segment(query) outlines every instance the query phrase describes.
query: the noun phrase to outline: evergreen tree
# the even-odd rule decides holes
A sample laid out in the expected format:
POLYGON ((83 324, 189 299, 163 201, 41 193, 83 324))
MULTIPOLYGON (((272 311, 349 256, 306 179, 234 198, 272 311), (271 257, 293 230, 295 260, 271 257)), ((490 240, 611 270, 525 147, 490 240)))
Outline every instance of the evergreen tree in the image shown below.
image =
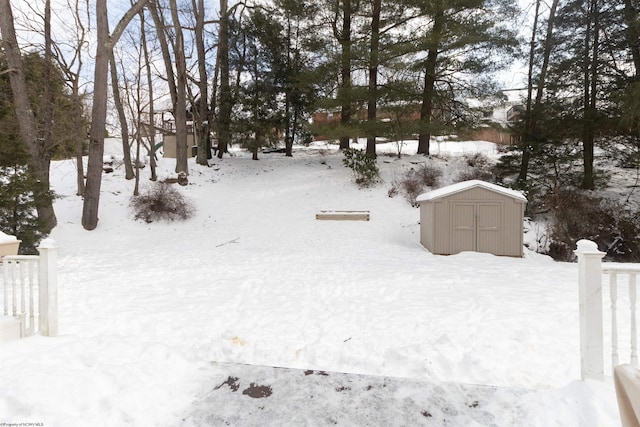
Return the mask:
POLYGON ((509 0, 441 0, 429 2, 418 0, 406 0, 406 4, 415 18, 410 23, 409 36, 402 45, 406 50, 405 58, 409 66, 421 80, 421 98, 420 127, 418 153, 428 155, 430 139, 434 126, 434 118, 445 119, 453 119, 459 105, 458 101, 466 95, 469 96, 483 87, 478 82, 478 77, 499 69, 504 63, 505 54, 512 58, 518 46, 515 30, 512 24, 518 11, 516 6, 509 0))
POLYGON ((22 241, 20 248, 21 253, 30 254, 37 254, 35 247, 44 234, 40 232, 33 192, 35 184, 27 168, 29 157, 23 145, 19 141, 19 131, 15 119, 15 110, 6 78, 0 77, 0 231, 15 236, 22 241))

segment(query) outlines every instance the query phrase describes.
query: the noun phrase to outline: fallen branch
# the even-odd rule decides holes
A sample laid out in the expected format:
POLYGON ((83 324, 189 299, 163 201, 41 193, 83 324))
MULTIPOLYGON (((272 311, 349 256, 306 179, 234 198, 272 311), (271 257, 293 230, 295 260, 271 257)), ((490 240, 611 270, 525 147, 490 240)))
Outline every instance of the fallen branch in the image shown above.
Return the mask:
POLYGON ((233 239, 229 241, 216 245, 216 247, 220 247, 225 245, 227 244, 234 243, 238 243, 238 241, 240 237, 233 239))

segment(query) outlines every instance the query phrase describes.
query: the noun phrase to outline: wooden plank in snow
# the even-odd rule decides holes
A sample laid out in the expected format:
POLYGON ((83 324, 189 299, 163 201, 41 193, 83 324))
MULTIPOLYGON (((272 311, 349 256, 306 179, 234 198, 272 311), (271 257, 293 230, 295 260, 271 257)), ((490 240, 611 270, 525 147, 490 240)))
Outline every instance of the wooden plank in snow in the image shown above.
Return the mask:
POLYGON ((320 211, 320 213, 316 214, 316 219, 318 220, 353 221, 370 221, 370 211, 356 211, 344 210, 346 211, 339 210, 335 211, 320 211))

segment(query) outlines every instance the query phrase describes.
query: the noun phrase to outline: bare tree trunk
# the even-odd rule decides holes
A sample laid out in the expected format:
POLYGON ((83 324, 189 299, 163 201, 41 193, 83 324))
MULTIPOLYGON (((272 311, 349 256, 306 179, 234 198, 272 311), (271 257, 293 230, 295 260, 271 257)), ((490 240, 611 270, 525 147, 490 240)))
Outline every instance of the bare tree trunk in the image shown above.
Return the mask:
POLYGON ((92 230, 97 227, 100 190, 101 186, 102 162, 104 151, 104 134, 106 126, 107 96, 108 83, 107 78, 109 67, 108 63, 109 49, 107 43, 109 36, 107 9, 106 0, 96 0, 96 19, 97 41, 96 55, 94 69, 94 90, 89 147, 89 153, 87 169, 87 177, 83 208, 82 224, 85 229, 92 230))
POLYGON ((535 48, 535 33, 537 29, 537 24, 539 5, 539 0, 536 2, 536 18, 534 22, 530 52, 529 78, 526 119, 523 145, 523 155, 519 174, 517 181, 520 186, 524 186, 527 180, 528 168, 531 157, 533 147, 536 143, 536 137, 537 123, 541 114, 542 98, 546 85, 546 77, 548 70, 551 52, 554 46, 553 37, 553 31, 555 23, 555 16, 559 0, 553 0, 550 7, 545 39, 543 49, 543 59, 537 84, 535 100, 532 101, 533 81, 533 71, 535 48))
POLYGON ((196 21, 194 36, 196 43, 196 48, 198 60, 198 84, 200 95, 199 93, 198 105, 194 107, 194 113, 197 109, 197 114, 194 114, 194 129, 197 129, 197 155, 196 162, 200 165, 208 166, 208 159, 210 154, 208 148, 208 143, 210 136, 210 132, 208 108, 208 85, 204 38, 204 31, 205 15, 204 0, 197 0, 192 0, 196 21))
POLYGON ((147 80, 147 88, 149 96, 149 112, 148 125, 149 153, 151 175, 150 180, 155 182, 157 179, 156 168, 155 145, 155 123, 154 96, 153 85, 150 60, 145 29, 145 15, 143 11, 140 12, 142 45, 145 64, 145 68, 147 80))
POLYGON ((224 153, 231 141, 231 129, 230 131, 232 102, 229 80, 229 63, 228 40, 229 37, 228 30, 229 21, 227 0, 220 0, 220 19, 218 41, 218 55, 220 74, 220 99, 218 123, 218 158, 222 158, 224 153))
MULTIPOLYGON (((345 130, 349 129, 352 113, 352 104, 351 61, 351 27, 352 11, 351 0, 343 0, 343 11, 342 30, 340 35, 341 53, 341 83, 340 87, 341 117, 341 124, 345 130)), ((349 149, 349 135, 340 136, 340 149, 349 149)))
POLYGON ((171 13, 174 26, 175 38, 175 44, 174 49, 177 79, 176 80, 176 92, 177 98, 174 107, 174 115, 176 122, 176 165, 175 172, 188 175, 187 154, 187 145, 186 104, 186 84, 187 80, 186 61, 184 50, 184 43, 182 29, 179 19, 176 0, 170 0, 171 13))
POLYGON ((177 102, 177 92, 170 51, 169 46, 167 41, 168 37, 166 26, 162 16, 158 12, 155 1, 151 1, 148 8, 150 12, 155 25, 165 67, 165 71, 167 74, 167 82, 169 89, 172 105, 175 106, 177 102))
POLYGON ((373 4, 371 28, 370 56, 369 67, 368 94, 367 119, 369 128, 366 149, 366 154, 375 158, 376 154, 377 120, 377 80, 379 61, 380 16, 381 12, 381 6, 382 0, 373 0, 373 4))
POLYGON ((131 153, 129 141, 129 132, 127 120, 121 98, 118 81, 118 74, 113 50, 111 49, 109 53, 109 57, 111 81, 112 90, 114 101, 120 124, 123 153, 123 161, 125 168, 125 179, 129 180, 134 178, 135 176, 131 159, 131 153))
POLYGON ((33 191, 38 217, 42 231, 48 233, 56 226, 57 222, 49 192, 50 188, 49 174, 51 154, 51 148, 43 146, 38 140, 36 121, 30 103, 22 62, 21 54, 17 41, 13 22, 14 20, 10 0, 0 0, 0 31, 2 35, 3 46, 10 71, 9 76, 16 112, 21 137, 26 145, 30 156, 28 164, 29 171, 38 183, 33 191))
POLYGON ((599 26, 599 7, 598 0, 590 0, 588 21, 585 36, 584 79, 584 107, 583 130, 583 161, 584 173, 582 187, 591 190, 595 188, 594 170, 593 166, 594 160, 595 124, 597 113, 596 105, 597 85, 597 74, 600 24, 599 26))
POLYGON ((522 136, 523 142, 521 165, 517 182, 521 188, 525 185, 528 173, 528 168, 531 155, 533 140, 533 136, 530 132, 532 117, 531 117, 533 94, 533 75, 536 47, 536 38, 538 27, 540 4, 541 0, 536 0, 535 6, 534 17, 531 33, 529 56, 526 109, 525 122, 525 131, 522 136))
POLYGON ((430 155, 430 146, 431 128, 433 108, 433 101, 435 94, 435 85, 437 73, 437 59, 440 42, 444 25, 444 13, 440 10, 434 17, 431 39, 429 43, 427 57, 425 63, 425 71, 420 120, 420 130, 417 154, 430 155))
POLYGON ((44 80, 43 95, 44 101, 42 129, 43 131, 43 146, 51 150, 53 146, 52 136, 53 132, 53 111, 54 103, 53 94, 51 86, 52 74, 52 49, 51 26, 51 0, 45 0, 45 7, 44 32, 45 49, 44 54, 44 80))
POLYGON ((627 38, 633 61, 634 64, 636 80, 640 77, 640 24, 639 22, 640 18, 638 10, 635 9, 631 0, 624 0, 624 15, 627 26, 627 38))
POLYGON ((291 72, 292 68, 291 49, 291 40, 292 36, 291 21, 290 13, 287 13, 286 48, 286 69, 287 75, 285 93, 285 136, 284 140, 285 144, 285 157, 292 157, 294 134, 292 126, 291 109, 291 72))
POLYGON ((109 35, 109 29, 106 0, 96 0, 96 21, 97 39, 96 56, 94 70, 94 96, 92 109, 87 176, 82 218, 82 225, 87 230, 92 230, 97 227, 104 147, 104 136, 106 125, 109 61, 109 53, 134 15, 142 9, 148 0, 138 0, 122 17, 112 35, 109 35))
POLYGON ((84 164, 83 160, 84 150, 84 143, 86 136, 86 132, 84 128, 82 104, 79 95, 78 79, 76 78, 73 82, 72 96, 74 105, 74 123, 75 133, 74 131, 76 154, 77 184, 77 196, 83 196, 85 191, 84 170, 84 164))
POLYGON ((216 54, 216 59, 214 67, 214 73, 213 78, 211 83, 212 91, 210 103, 209 114, 210 129, 216 136, 216 140, 219 134, 218 129, 218 118, 216 113, 218 105, 218 93, 219 75, 220 53, 218 48, 216 54))

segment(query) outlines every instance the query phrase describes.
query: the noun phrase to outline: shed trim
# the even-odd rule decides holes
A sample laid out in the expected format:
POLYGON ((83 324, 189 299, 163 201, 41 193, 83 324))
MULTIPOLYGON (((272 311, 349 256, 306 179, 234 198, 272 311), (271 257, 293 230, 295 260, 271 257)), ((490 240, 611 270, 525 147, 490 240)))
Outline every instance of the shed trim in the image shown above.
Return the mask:
POLYGON ((503 194, 526 203, 527 201, 526 197, 519 191, 507 188, 494 184, 479 180, 470 180, 443 187, 420 195, 416 198, 416 202, 432 201, 473 188, 480 187, 494 192, 503 194))

